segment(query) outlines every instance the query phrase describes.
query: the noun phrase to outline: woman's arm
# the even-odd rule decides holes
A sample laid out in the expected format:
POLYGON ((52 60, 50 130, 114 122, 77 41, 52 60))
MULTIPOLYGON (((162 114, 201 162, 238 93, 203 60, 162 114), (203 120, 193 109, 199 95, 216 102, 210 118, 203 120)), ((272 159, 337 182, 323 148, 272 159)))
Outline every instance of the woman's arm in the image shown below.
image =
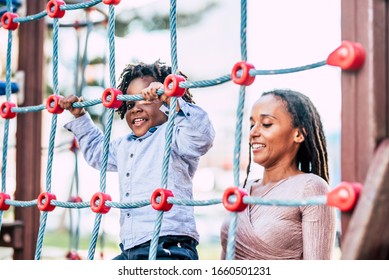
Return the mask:
MULTIPOLYGON (((310 260, 327 260, 332 258, 335 240, 336 228, 336 215, 335 208, 324 205, 319 205, 313 206, 302 207, 302 224, 303 246, 303 259, 310 260)), ((318 180, 317 182, 309 182, 305 188, 305 198, 316 196, 325 195, 329 190, 329 188, 325 181, 318 180)))

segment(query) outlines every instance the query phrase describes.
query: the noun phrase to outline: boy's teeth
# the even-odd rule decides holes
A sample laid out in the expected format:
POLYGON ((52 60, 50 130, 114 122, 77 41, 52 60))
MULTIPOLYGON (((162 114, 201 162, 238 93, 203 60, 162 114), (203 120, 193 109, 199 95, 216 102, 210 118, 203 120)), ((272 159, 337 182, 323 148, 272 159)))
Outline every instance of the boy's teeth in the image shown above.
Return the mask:
POLYGON ((136 118, 138 119, 134 119, 134 123, 135 125, 139 125, 146 120, 142 118, 136 118))

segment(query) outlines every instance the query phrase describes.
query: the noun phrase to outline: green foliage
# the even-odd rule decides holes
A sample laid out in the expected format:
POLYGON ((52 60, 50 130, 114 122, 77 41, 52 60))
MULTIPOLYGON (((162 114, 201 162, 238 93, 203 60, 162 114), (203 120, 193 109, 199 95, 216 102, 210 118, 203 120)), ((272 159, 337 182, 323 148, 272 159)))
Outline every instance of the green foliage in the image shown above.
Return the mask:
MULTIPOLYGON (((59 230, 55 231, 50 231, 46 232, 43 244, 43 253, 50 248, 54 248, 58 251, 62 251, 63 258, 65 258, 67 252, 69 251, 70 237, 68 232, 64 230, 59 230)), ((197 247, 199 255, 199 260, 219 260, 221 252, 221 247, 219 242, 213 241, 215 242, 200 243, 198 247, 197 247)), ((105 236, 104 240, 104 244, 101 243, 101 238, 99 238, 95 248, 97 253, 101 251, 105 252, 108 255, 114 255, 119 254, 120 249, 119 248, 117 242, 108 236, 105 236)), ((89 248, 90 242, 90 236, 81 236, 79 243, 79 251, 82 251, 84 255, 85 255, 89 248)), ((51 258, 58 258, 58 254, 55 256, 51 256, 51 258)), ((45 256, 45 258, 50 258, 49 256, 45 256)))
MULTIPOLYGON (((43 243, 43 247, 47 246, 50 247, 56 247, 62 249, 69 249, 70 239, 69 233, 65 230, 59 230, 55 231, 48 231, 45 235, 44 241, 43 243)), ((79 249, 84 250, 88 249, 88 248, 90 244, 90 236, 81 236, 79 242, 79 249)), ((115 242, 108 238, 104 238, 104 248, 118 250, 118 244, 115 242)), ((101 239, 98 239, 98 241, 97 246, 101 246, 101 239)))
MULTIPOLYGON (((130 33, 132 29, 141 28, 146 31, 169 30, 170 26, 170 19, 168 13, 162 14, 154 14, 150 16, 146 17, 136 10, 126 11, 118 15, 117 15, 115 23, 115 35, 119 37, 124 37, 130 33)), ((177 13, 177 27, 186 27, 198 24, 206 14, 218 4, 211 2, 206 5, 203 9, 195 11, 191 13, 177 13)))

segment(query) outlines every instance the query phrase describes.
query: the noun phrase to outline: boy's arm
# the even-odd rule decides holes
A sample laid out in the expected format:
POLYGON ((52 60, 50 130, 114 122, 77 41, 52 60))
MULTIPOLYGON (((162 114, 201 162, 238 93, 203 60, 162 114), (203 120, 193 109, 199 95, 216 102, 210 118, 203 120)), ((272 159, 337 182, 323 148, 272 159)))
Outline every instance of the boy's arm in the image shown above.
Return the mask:
MULTIPOLYGON (((84 114, 70 122, 64 125, 65 128, 74 134, 85 159, 89 165, 97 169, 100 169, 103 156, 103 148, 104 136, 100 129, 96 126, 88 113, 84 113, 84 114)), ((117 171, 116 159, 116 155, 115 142, 110 143, 109 149, 108 162, 107 171, 117 171)))
POLYGON ((191 157, 199 157, 203 155, 212 147, 215 136, 215 131, 207 113, 200 107, 194 104, 187 103, 181 98, 177 98, 177 104, 180 109, 177 113, 175 120, 174 139, 177 145, 177 148, 180 154, 191 157))
MULTIPOLYGON (((83 102, 83 98, 73 95, 59 99, 59 106, 69 111, 76 119, 64 125, 64 127, 73 133, 88 164, 97 169, 101 169, 102 151, 104 137, 101 131, 96 126, 84 108, 77 108, 73 107, 74 102, 83 102)), ((117 171, 115 148, 113 148, 113 144, 110 144, 107 169, 110 171, 117 171)))

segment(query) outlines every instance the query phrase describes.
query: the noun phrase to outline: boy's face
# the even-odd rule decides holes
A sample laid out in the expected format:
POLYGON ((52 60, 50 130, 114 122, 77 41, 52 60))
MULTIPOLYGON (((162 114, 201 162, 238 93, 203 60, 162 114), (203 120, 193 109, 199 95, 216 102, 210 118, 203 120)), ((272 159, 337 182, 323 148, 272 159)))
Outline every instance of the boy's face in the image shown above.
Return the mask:
MULTIPOLYGON (((167 116, 159 109, 163 103, 160 101, 149 101, 143 100, 141 101, 128 101, 127 104, 128 108, 125 117, 128 124, 134 134, 138 137, 145 135, 148 130, 152 127, 160 125, 167 121, 167 116)), ((149 76, 143 76, 145 77, 135 79, 131 81, 128 87, 127 92, 128 95, 139 95, 143 89, 148 87, 151 82, 155 82, 156 80, 149 76)))

